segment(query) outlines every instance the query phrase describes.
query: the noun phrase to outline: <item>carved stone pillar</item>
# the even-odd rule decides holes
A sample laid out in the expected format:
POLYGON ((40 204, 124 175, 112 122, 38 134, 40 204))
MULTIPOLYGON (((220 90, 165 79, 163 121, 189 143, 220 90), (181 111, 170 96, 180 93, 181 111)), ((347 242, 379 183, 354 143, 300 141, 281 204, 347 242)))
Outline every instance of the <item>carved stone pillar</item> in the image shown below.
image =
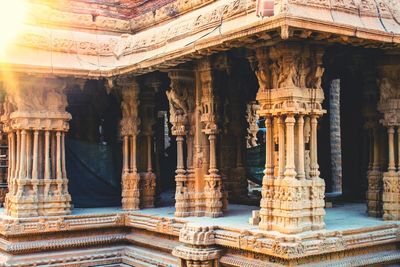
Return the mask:
POLYGON ((179 241, 185 244, 177 247, 172 251, 172 254, 180 259, 180 266, 185 267, 219 267, 220 250, 216 247, 215 242, 214 226, 205 226, 185 225, 180 231, 179 237, 179 241))
POLYGON ((266 131, 266 141, 265 139, 266 147, 266 160, 263 180, 262 181, 262 197, 260 203, 261 210, 259 214, 261 219, 259 225, 260 229, 271 229, 272 225, 273 216, 272 215, 273 199, 274 187, 274 150, 273 131, 272 127, 273 127, 272 121, 270 115, 266 115, 265 123, 266 131))
POLYGON ((204 124, 203 131, 208 137, 209 143, 209 163, 208 174, 204 176, 205 185, 204 189, 205 199, 205 215, 211 217, 219 217, 223 215, 222 209, 223 207, 222 179, 217 168, 216 149, 216 136, 219 132, 218 125, 218 100, 213 87, 213 80, 211 67, 209 59, 206 58, 199 61, 198 66, 200 77, 202 95, 201 100, 202 111, 201 116, 201 122, 204 124))
POLYGON ((193 99, 191 96, 193 88, 193 81, 192 72, 183 70, 173 70, 168 73, 168 75, 171 81, 170 88, 166 93, 169 101, 170 119, 172 126, 172 134, 176 136, 177 148, 177 166, 175 178, 176 183, 175 204, 175 217, 184 217, 191 216, 192 205, 191 204, 191 196, 193 195, 194 187, 189 181, 187 172, 185 168, 184 149, 184 140, 187 135, 192 123, 189 119, 193 112, 194 104, 192 103, 193 99))
POLYGON ((65 215, 70 213, 71 205, 71 197, 68 192, 68 182, 65 165, 65 134, 68 130, 68 122, 72 117, 65 109, 67 105, 67 99, 64 93, 66 82, 62 80, 30 77, 26 77, 7 87, 7 98, 4 108, 5 112, 1 119, 4 124, 4 130, 8 135, 10 142, 9 150, 10 154, 10 169, 8 173, 9 191, 6 197, 5 205, 6 213, 11 216, 16 217, 49 216, 54 215, 65 215))
POLYGON ((399 131, 400 121, 400 79, 399 75, 400 71, 400 67, 398 63, 400 59, 398 56, 387 56, 380 61, 379 72, 379 77, 378 82, 380 94, 378 105, 378 110, 384 115, 380 122, 387 128, 388 136, 388 167, 387 171, 383 173, 383 193, 382 197, 383 203, 383 219, 388 220, 400 220, 400 170, 396 168, 396 155, 398 155, 400 147, 395 145, 396 139, 395 133, 399 131))
POLYGON ((376 217, 380 217, 382 214, 382 169, 381 162, 383 147, 381 147, 381 140, 383 137, 382 130, 382 126, 379 125, 379 115, 377 111, 377 106, 379 90, 377 89, 375 78, 377 75, 369 70, 365 70, 363 82, 364 95, 363 96, 363 115, 365 120, 364 127, 368 133, 370 150, 369 148, 370 158, 367 172, 368 188, 366 193, 367 207, 367 212, 369 216, 376 217))
POLYGON ((141 177, 140 189, 141 193, 141 208, 151 208, 155 206, 156 184, 156 175, 154 172, 153 167, 154 151, 153 153, 154 134, 153 127, 156 122, 155 105, 155 94, 159 89, 161 82, 154 76, 148 76, 145 81, 146 89, 141 91, 140 98, 141 133, 141 137, 143 141, 142 150, 145 153, 143 169, 140 173, 141 177))
POLYGON ((122 93, 122 101, 121 103, 122 117, 120 125, 121 129, 121 135, 123 139, 123 166, 121 182, 122 180, 122 208, 125 210, 136 210, 140 208, 140 176, 138 172, 136 160, 137 156, 137 137, 139 133, 140 118, 138 113, 139 107, 139 86, 135 79, 131 78, 132 79, 123 79, 118 82, 121 87, 122 93))
POLYGON ((340 194, 342 193, 342 170, 341 139, 340 100, 340 79, 335 79, 331 81, 330 88, 330 107, 329 111, 330 119, 330 142, 331 154, 332 192, 340 194))
POLYGON ((323 91, 321 87, 321 78, 323 74, 322 62, 323 50, 317 46, 305 45, 294 43, 284 43, 268 49, 262 47, 256 51, 258 66, 256 73, 260 87, 257 96, 260 106, 259 115, 266 117, 266 143, 267 149, 265 174, 263 180, 261 207, 260 213, 261 221, 259 225, 262 230, 275 230, 282 233, 293 234, 309 230, 324 229, 324 193, 325 187, 324 180, 319 177, 317 149, 317 119, 326 111, 322 109, 321 104, 324 98, 323 91), (278 153, 274 153, 273 143, 277 143, 278 153), (273 128, 268 131, 273 120, 273 128), (307 143, 309 150, 305 148, 307 143), (275 159, 271 160, 274 154, 275 159), (271 163, 275 163, 275 168, 271 163))

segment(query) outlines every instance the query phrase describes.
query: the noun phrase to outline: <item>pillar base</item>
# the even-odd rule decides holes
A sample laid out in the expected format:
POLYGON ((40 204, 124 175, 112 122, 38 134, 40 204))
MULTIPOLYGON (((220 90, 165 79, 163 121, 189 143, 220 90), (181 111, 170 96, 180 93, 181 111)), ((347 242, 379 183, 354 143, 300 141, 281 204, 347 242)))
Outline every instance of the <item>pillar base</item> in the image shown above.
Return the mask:
POLYGON ((368 216, 373 217, 378 217, 382 216, 382 194, 381 190, 382 184, 381 186, 382 180, 382 172, 374 170, 373 171, 369 171, 367 174, 368 184, 368 190, 366 193, 367 206, 367 210, 368 216))
POLYGON ((261 230, 272 230, 287 234, 296 234, 307 231, 314 230, 320 230, 325 228, 324 218, 325 214, 324 207, 324 196, 325 184, 323 179, 317 178, 310 180, 306 179, 300 180, 293 178, 286 178, 282 179, 265 179, 263 187, 263 195, 260 213, 261 221, 259 225, 261 230))
POLYGON ((41 216, 56 216, 67 215, 71 213, 71 198, 70 194, 57 189, 57 186, 59 186, 67 184, 67 179, 55 180, 57 179, 42 179, 35 181, 31 179, 20 179, 16 182, 19 189, 16 194, 11 192, 7 193, 5 203, 7 214, 13 217, 21 218, 41 216), (54 192, 50 195, 48 192, 54 192))
POLYGON ((214 218, 223 216, 223 204, 222 200, 223 196, 222 189, 222 182, 221 177, 217 174, 213 173, 205 176, 205 180, 206 184, 204 189, 205 201, 205 216, 214 218))
POLYGON ((141 173, 140 185, 141 197, 141 207, 144 208, 154 208, 155 197, 156 179, 156 175, 152 172, 147 172, 145 173, 141 173))
POLYGON ((138 210, 140 207, 140 189, 139 191, 140 175, 137 173, 124 173, 122 176, 122 183, 123 187, 122 194, 122 206, 123 210, 138 210))
POLYGON ((399 188, 400 178, 400 172, 385 172, 383 175, 383 193, 382 197, 383 203, 383 220, 400 220, 400 192, 399 188))

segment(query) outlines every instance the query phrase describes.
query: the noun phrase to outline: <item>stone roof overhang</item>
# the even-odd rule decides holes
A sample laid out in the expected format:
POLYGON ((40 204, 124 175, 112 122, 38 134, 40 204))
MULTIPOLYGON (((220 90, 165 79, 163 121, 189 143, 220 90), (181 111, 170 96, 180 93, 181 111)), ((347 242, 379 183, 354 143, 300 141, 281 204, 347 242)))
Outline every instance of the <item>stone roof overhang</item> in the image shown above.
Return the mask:
POLYGON ((317 41, 323 44, 338 43, 369 47, 400 49, 400 4, 395 3, 396 0, 380 0, 378 5, 372 0, 355 5, 354 1, 304 0, 283 0, 275 1, 275 16, 260 18, 256 13, 257 0, 218 0, 165 22, 146 29, 134 34, 117 35, 103 32, 89 31, 77 31, 73 29, 48 28, 36 25, 28 25, 0 60, 2 69, 6 71, 59 76, 71 76, 85 78, 106 78, 122 75, 137 75, 157 70, 164 70, 185 62, 216 52, 244 46, 250 48, 272 45, 284 39, 317 41), (331 3, 338 2, 336 6, 331 3))

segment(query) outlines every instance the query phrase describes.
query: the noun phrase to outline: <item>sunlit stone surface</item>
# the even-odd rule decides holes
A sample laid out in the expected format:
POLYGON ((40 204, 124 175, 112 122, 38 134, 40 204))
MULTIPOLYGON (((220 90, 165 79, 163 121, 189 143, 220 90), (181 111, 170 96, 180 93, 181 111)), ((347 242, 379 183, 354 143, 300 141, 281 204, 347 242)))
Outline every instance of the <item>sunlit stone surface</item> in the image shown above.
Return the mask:
POLYGON ((123 0, 60 0, 17 0, 0 6, 0 200, 3 206, 0 212, 0 266, 180 266, 184 267, 255 266, 395 266, 400 263, 400 6, 396 0, 194 0, 157 0, 145 1, 123 0))

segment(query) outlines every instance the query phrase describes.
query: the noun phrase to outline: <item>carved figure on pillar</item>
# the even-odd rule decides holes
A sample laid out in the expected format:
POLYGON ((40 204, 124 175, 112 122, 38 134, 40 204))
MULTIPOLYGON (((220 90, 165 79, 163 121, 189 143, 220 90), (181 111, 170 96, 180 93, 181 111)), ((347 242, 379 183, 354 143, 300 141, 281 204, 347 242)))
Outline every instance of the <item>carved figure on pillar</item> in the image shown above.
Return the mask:
POLYGON ((68 122, 71 118, 70 114, 65 111, 67 104, 67 99, 64 93, 67 84, 65 80, 48 78, 24 77, 24 80, 20 79, 15 84, 6 86, 7 96, 5 107, 5 111, 1 118, 4 125, 4 131, 8 134, 9 146, 9 170, 8 174, 9 192, 6 196, 5 205, 7 215, 15 217, 25 217, 55 215, 65 215, 70 213, 71 205, 71 197, 68 191, 68 181, 65 163, 65 135, 68 130, 68 122))
POLYGON ((324 197, 325 185, 324 180, 319 177, 317 150, 317 128, 318 118, 325 113, 321 106, 324 96, 321 86, 321 78, 324 71, 322 64, 323 49, 316 46, 306 45, 295 43, 283 43, 270 48, 259 48, 256 52, 258 67, 256 71, 260 87, 257 95, 257 99, 260 105, 259 115, 266 118, 266 163, 263 181, 260 216, 261 220, 259 225, 262 230, 276 230, 282 233, 294 234, 309 230, 323 229, 325 225, 323 219, 325 214, 324 207, 324 197), (278 148, 278 153, 274 148, 276 144, 278 148), (309 151, 305 150, 308 142, 309 151))
POLYGON ((139 92, 140 90, 139 85, 133 77, 129 79, 124 79, 117 82, 121 86, 122 100, 121 104, 122 116, 120 124, 120 129, 123 140, 123 166, 121 182, 122 182, 122 208, 125 210, 136 210, 140 208, 140 176, 138 172, 136 160, 137 156, 137 138, 139 131, 140 120, 138 111, 139 109, 139 92))

